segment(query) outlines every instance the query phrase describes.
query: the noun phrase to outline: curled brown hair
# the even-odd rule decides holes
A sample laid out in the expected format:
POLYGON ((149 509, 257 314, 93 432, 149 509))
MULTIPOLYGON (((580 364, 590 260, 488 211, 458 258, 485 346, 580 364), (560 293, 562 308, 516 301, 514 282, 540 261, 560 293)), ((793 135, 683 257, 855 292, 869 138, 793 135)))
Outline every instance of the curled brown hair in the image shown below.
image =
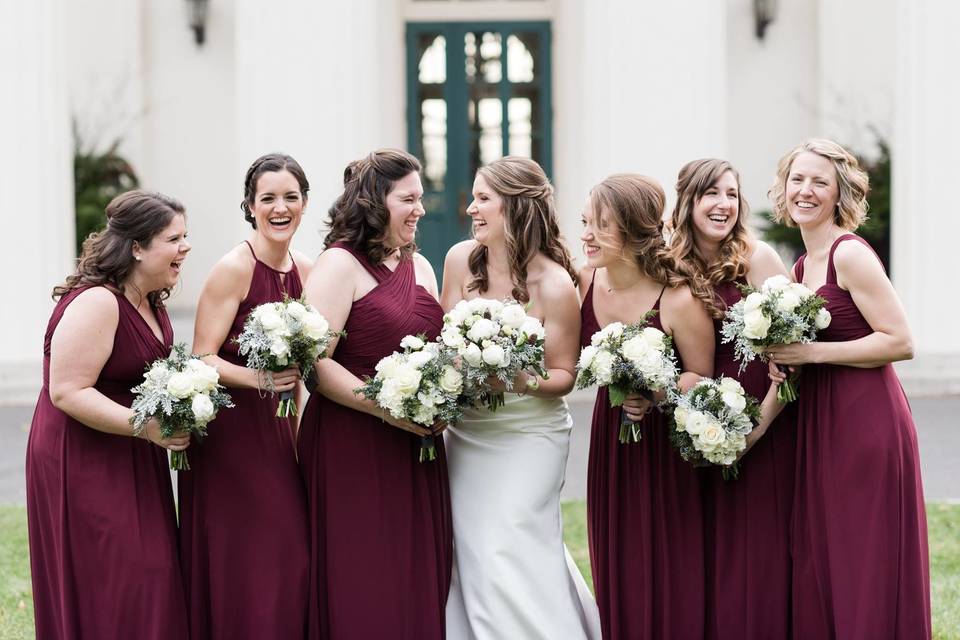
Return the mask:
MULTIPOLYGON (((120 293, 124 293, 124 282, 132 271, 136 262, 133 253, 134 244, 138 244, 144 249, 148 248, 153 239, 165 229, 177 215, 185 215, 185 209, 179 201, 163 194, 138 189, 123 193, 115 197, 106 207, 107 225, 103 230, 90 234, 84 241, 75 272, 66 278, 64 283, 53 288, 52 296, 55 300, 75 289, 84 286, 101 285, 120 293)), ((148 292, 147 297, 152 306, 158 307, 170 295, 170 289, 165 288, 158 291, 148 292)))
MULTIPOLYGON (((726 282, 733 282, 743 278, 748 273, 752 238, 746 223, 749 207, 740 189, 740 178, 738 172, 728 161, 720 159, 702 159, 689 162, 681 168, 676 185, 677 201, 668 225, 670 235, 669 254, 676 263, 685 263, 696 276, 704 278, 710 287, 726 282), (693 211, 696 205, 708 190, 727 172, 731 173, 737 182, 738 200, 738 216, 733 228, 721 245, 718 258, 710 263, 698 252, 696 244, 693 211)), ((709 300, 701 298, 712 316, 719 319, 723 314, 723 304, 712 295, 709 300)))
POLYGON ((258 180, 264 173, 287 171, 297 180, 301 195, 304 201, 306 201, 310 187, 303 169, 295 159, 288 155, 277 153, 272 153, 261 156, 253 162, 246 172, 244 184, 244 197, 240 205, 245 220, 255 229, 257 228, 255 219, 250 208, 255 199, 258 180))
MULTIPOLYGON (((541 252, 564 268, 576 283, 577 277, 569 252, 563 243, 558 223, 552 186, 540 165, 533 160, 515 156, 506 156, 480 168, 477 173, 483 177, 492 190, 502 198, 506 250, 511 272, 513 298, 522 303, 528 302, 527 273, 530 262, 541 252)), ((488 289, 489 283, 487 268, 487 247, 479 243, 471 252, 468 263, 473 278, 468 285, 468 290, 478 290, 482 293, 488 289)))
MULTIPOLYGON (((655 281, 671 287, 688 286, 696 297, 702 300, 712 298, 712 293, 702 278, 698 278, 685 263, 675 261, 670 254, 663 236, 663 215, 666 199, 662 188, 654 179, 638 174, 613 174, 591 189, 589 205, 600 229, 612 225, 618 229, 622 242, 621 250, 625 259, 633 261, 643 274, 655 281)), ((599 236, 598 241, 610 246, 609 240, 599 236)))
POLYGON ((839 195, 834 217, 836 224, 845 230, 854 231, 867 220, 869 184, 868 174, 862 169, 856 157, 839 144, 827 139, 809 139, 791 150, 781 158, 778 164, 776 181, 769 191, 768 196, 774 204, 774 220, 790 227, 797 226, 788 213, 785 193, 787 181, 793 161, 803 152, 811 152, 830 160, 836 172, 839 195))
MULTIPOLYGON (((336 242, 344 242, 366 255, 372 264, 380 264, 393 250, 384 246, 389 234, 390 215, 386 205, 386 199, 396 182, 413 173, 418 173, 422 170, 419 161, 409 153, 396 149, 378 149, 362 159, 351 162, 345 169, 343 178, 344 190, 329 210, 327 224, 329 229, 323 245, 327 248, 336 242)), ((412 243, 399 248, 403 258, 411 256, 416 249, 416 245, 412 243)))

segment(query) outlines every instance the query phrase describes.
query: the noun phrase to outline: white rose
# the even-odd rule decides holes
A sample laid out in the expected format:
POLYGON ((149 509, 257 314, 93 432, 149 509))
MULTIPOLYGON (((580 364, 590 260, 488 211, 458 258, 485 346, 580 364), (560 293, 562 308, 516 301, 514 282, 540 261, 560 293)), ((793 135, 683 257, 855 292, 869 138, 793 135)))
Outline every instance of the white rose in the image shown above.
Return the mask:
POLYGON ((482 361, 482 353, 478 345, 471 343, 457 352, 466 360, 468 364, 475 367, 480 365, 482 361))
POLYGON ((764 295, 759 292, 752 292, 744 300, 744 312, 747 313, 759 309, 765 299, 764 295))
POLYGON ((609 384, 612 380, 612 370, 614 362, 614 355, 607 351, 601 350, 596 353, 591 365, 591 369, 596 377, 598 382, 601 386, 609 384))
POLYGON ((199 393, 193 396, 191 404, 191 408, 197 423, 204 424, 212 420, 216 413, 213 403, 209 396, 203 393, 199 393))
POLYGON ((624 357, 635 364, 641 362, 651 349, 649 344, 641 334, 627 340, 622 343, 622 352, 624 357))
POLYGON ((470 314, 469 304, 465 301, 461 301, 443 317, 446 324, 459 325, 463 323, 470 314))
POLYGON ((743 395, 744 390, 741 384, 736 379, 725 376, 720 378, 719 385, 722 392, 731 392, 743 395))
POLYGON ((395 353, 381 359, 376 365, 375 369, 381 379, 387 379, 393 377, 400 363, 400 357, 395 353))
POLYGON ((410 396, 417 392, 422 378, 420 370, 408 363, 401 363, 397 368, 392 378, 396 385, 398 392, 404 396, 410 396))
POLYGON ((407 357, 407 361, 413 366, 420 369, 427 363, 434 359, 435 355, 429 350, 422 350, 410 353, 407 357))
POLYGON ((182 399, 187 397, 194 393, 194 386, 193 377, 191 373, 187 371, 173 373, 167 382, 166 389, 169 394, 178 399, 182 399))
POLYGON ((527 316, 519 330, 523 335, 529 338, 534 336, 541 339, 545 338, 545 330, 539 319, 531 316, 527 316))
POLYGON ((721 395, 722 401, 731 409, 739 413, 745 409, 746 405, 746 401, 745 397, 736 392, 730 391, 722 391, 721 395))
POLYGON ((790 289, 783 289, 777 301, 777 308, 782 312, 788 313, 793 311, 801 302, 800 297, 790 289))
POLYGON ((527 315, 523 309, 519 304, 506 304, 498 317, 501 324, 514 329, 520 329, 527 317, 527 315))
POLYGON ((800 283, 794 282, 789 285, 789 289, 795 294, 802 300, 804 300, 814 295, 814 292, 804 285, 800 283))
POLYGON ((482 349, 482 360, 488 365, 500 367, 506 366, 508 363, 507 355, 503 349, 503 348, 496 344, 491 344, 482 349))
POLYGON ((831 315, 826 308, 821 308, 817 313, 814 319, 814 323, 817 329, 820 330, 827 328, 830 324, 832 319, 831 315))
POLYGON ((788 287, 791 283, 787 277, 779 273, 778 275, 772 276, 766 279, 763 283, 761 288, 765 291, 769 291, 781 289, 788 287))
POLYGON ((760 310, 747 312, 744 316, 744 334, 747 338, 754 339, 761 339, 765 338, 769 329, 771 322, 760 310))
POLYGON ((714 420, 707 420, 703 429, 698 435, 698 439, 703 451, 711 452, 716 450, 726 440, 726 433, 720 424, 714 420))
POLYGON ((661 331, 653 327, 646 327, 641 331, 640 335, 648 345, 658 350, 664 350, 665 334, 661 331))
POLYGON ((462 390, 463 377, 453 366, 445 366, 442 371, 441 375, 438 382, 440 387, 445 393, 452 394, 460 394, 462 390))
POLYGON ((695 411, 690 411, 686 417, 685 425, 685 430, 692 435, 699 435, 704 430, 707 425, 707 418, 705 414, 699 411, 693 410, 695 411))
POLYGON ((688 418, 688 411, 685 407, 677 406, 674 410, 674 419, 678 426, 678 430, 683 430, 687 422, 688 418))
POLYGON ((458 348, 465 345, 465 340, 463 336, 457 328, 452 326, 449 326, 443 330, 441 334, 441 341, 447 346, 453 348, 458 348))
POLYGON ((597 347, 590 345, 582 349, 578 362, 577 367, 580 370, 584 370, 589 369, 598 351, 597 347))
POLYGON ((305 305, 296 300, 292 300, 286 304, 286 313, 293 318, 301 321, 308 312, 308 311, 305 305))
POLYGON ((286 340, 281 337, 279 337, 272 340, 270 346, 270 352, 277 360, 281 364, 285 364, 289 353, 289 346, 286 340))
POLYGON ((312 311, 305 314, 300 320, 303 326, 303 333, 312 340, 319 340, 325 336, 329 330, 329 324, 325 318, 317 312, 312 311))
POLYGON ((270 305, 258 314, 257 318, 265 332, 271 333, 279 330, 285 326, 282 318, 278 312, 270 305))
POLYGON ((492 337, 498 333, 499 327, 491 320, 484 318, 479 318, 471 326, 467 333, 467 337, 474 342, 478 342, 492 337))
POLYGON ((212 391, 217 385, 219 381, 219 375, 216 369, 198 359, 192 358, 186 364, 186 370, 192 374, 194 383, 195 390, 202 393, 212 391))
POLYGON ((421 349, 425 346, 425 342, 417 336, 411 335, 407 335, 401 340, 400 347, 403 348, 407 348, 413 350, 417 350, 421 349))

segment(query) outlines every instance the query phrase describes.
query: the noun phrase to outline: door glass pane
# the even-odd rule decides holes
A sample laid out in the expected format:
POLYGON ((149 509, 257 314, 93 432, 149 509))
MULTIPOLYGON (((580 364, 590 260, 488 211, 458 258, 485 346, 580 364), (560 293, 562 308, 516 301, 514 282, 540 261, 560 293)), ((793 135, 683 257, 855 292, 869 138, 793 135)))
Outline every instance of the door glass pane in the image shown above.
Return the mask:
POLYGON ((508 80, 513 83, 518 82, 530 82, 534 80, 534 63, 539 43, 537 34, 533 33, 511 34, 507 39, 508 59, 508 80))
POLYGON ((502 75, 501 64, 501 56, 502 46, 500 33, 491 32, 470 32, 465 35, 464 41, 465 63, 465 71, 467 82, 472 84, 477 82, 496 83, 500 81, 502 75))
POLYGON ((420 83, 442 83, 446 81, 446 39, 443 35, 421 34, 419 41, 419 74, 418 78, 420 83))
POLYGON ((421 106, 422 122, 421 126, 424 167, 423 175, 425 182, 425 190, 443 191, 447 170, 447 105, 445 100, 436 98, 422 99, 421 106))
POLYGON ((532 158, 532 101, 528 98, 511 98, 508 102, 509 134, 509 154, 532 158))

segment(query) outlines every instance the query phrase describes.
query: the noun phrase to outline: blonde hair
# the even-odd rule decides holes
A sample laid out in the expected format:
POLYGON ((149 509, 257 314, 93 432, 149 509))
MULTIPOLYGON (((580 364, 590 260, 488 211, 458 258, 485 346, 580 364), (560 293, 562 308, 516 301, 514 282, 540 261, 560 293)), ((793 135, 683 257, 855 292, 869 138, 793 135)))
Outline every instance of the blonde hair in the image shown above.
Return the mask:
MULTIPOLYGON (((576 283, 577 277, 570 255, 562 240, 556 213, 552 186, 540 165, 533 160, 515 156, 506 156, 480 168, 477 173, 483 177, 493 191, 502 198, 506 249, 511 271, 513 286, 511 294, 517 301, 524 303, 530 301, 526 283, 528 266, 539 251, 563 267, 576 283)), ((468 290, 478 290, 482 293, 488 289, 489 281, 487 270, 487 248, 479 243, 471 252, 468 263, 473 278, 468 285, 468 290)))
MULTIPOLYGON (((687 264, 693 273, 702 278, 712 287, 724 282, 733 282, 743 278, 748 272, 752 241, 752 236, 746 224, 749 206, 740 189, 740 178, 738 172, 728 161, 720 159, 701 159, 689 162, 681 168, 676 185, 677 200, 668 225, 670 233, 669 253, 676 262, 687 264), (727 172, 731 173, 737 182, 738 196, 738 216, 733 228, 721 244, 718 258, 710 264, 698 251, 696 246, 693 212, 696 205, 706 192, 727 172)), ((703 300, 708 312, 717 319, 723 315, 722 302, 712 295, 709 301, 703 300)))
POLYGON ((787 179, 793 162, 802 152, 811 152, 830 160, 836 172, 839 195, 834 218, 837 225, 849 231, 854 231, 867 220, 869 183, 868 174, 861 168, 857 158, 839 144, 827 139, 808 139, 790 151, 779 160, 775 184, 769 189, 768 196, 774 204, 774 220, 789 227, 797 226, 788 213, 785 192, 787 179))

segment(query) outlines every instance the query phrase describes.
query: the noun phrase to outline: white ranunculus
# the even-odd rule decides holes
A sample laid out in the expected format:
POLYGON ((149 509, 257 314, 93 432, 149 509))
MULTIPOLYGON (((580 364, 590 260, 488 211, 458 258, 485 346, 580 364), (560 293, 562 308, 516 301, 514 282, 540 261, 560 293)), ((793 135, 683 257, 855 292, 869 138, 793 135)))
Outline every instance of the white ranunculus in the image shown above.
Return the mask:
POLYGON ((719 446, 723 444, 726 438, 726 432, 716 420, 711 419, 707 419, 703 429, 698 435, 699 442, 703 451, 710 452, 715 451, 719 446))
POLYGON ((197 423, 204 424, 212 420, 216 413, 213 403, 209 396, 203 393, 199 393, 193 396, 191 404, 191 408, 197 423))
POLYGON ((471 326, 467 333, 467 337, 474 342, 480 342, 485 339, 491 338, 498 333, 499 327, 491 320, 484 318, 479 318, 471 326))
POLYGON ((731 392, 741 394, 745 393, 743 388, 739 381, 731 377, 723 376, 720 379, 718 384, 722 392, 731 392))
POLYGON ((623 356, 628 360, 636 364, 642 361, 647 354, 651 351, 651 347, 641 334, 623 341, 621 348, 623 356))
POLYGON ((434 359, 435 354, 428 350, 423 350, 410 353, 407 357, 407 361, 413 366, 419 369, 423 367, 427 363, 434 359))
POLYGON ((461 325, 470 314, 469 304, 465 301, 459 301, 444 317, 444 324, 461 325))
POLYGON ((277 360, 279 364, 284 364, 290 352, 288 341, 281 337, 279 337, 272 340, 270 346, 270 352, 277 360))
POLYGON ((644 327, 640 334, 645 342, 655 349, 660 350, 664 349, 665 338, 665 334, 661 331, 653 327, 644 327))
POLYGON ((322 315, 315 311, 312 311, 305 314, 300 320, 303 326, 303 333, 312 340, 319 340, 325 336, 328 332, 330 327, 328 322, 322 315))
POLYGON ((614 356, 610 352, 603 350, 599 350, 594 357, 591 368, 598 382, 602 386, 612 383, 612 370, 614 362, 614 356))
POLYGON ((738 412, 742 412, 746 406, 746 400, 744 396, 734 391, 722 391, 721 396, 722 401, 732 410, 738 412))
POLYGON ((778 275, 772 276, 766 279, 763 283, 761 287, 763 291, 769 291, 787 288, 791 283, 787 277, 779 273, 778 275))
POLYGON ((687 422, 689 412, 685 407, 681 406, 677 406, 674 410, 674 418, 678 426, 678 430, 683 430, 687 422))
POLYGON ((389 356, 384 357, 376 364, 375 369, 380 379, 387 379, 392 377, 400 363, 400 358, 398 354, 394 353, 389 356))
POLYGON ((591 345, 583 348, 580 355, 577 366, 578 370, 584 370, 589 369, 597 353, 598 349, 597 347, 591 345))
POLYGON ((445 393, 452 394, 461 394, 463 386, 463 377, 453 366, 444 366, 438 382, 440 387, 445 393))
POLYGON ((502 367, 508 365, 507 355, 502 347, 496 344, 491 344, 484 347, 481 355, 483 362, 491 366, 502 367))
POLYGON ((387 409, 395 418, 403 418, 403 405, 404 395, 401 393, 397 379, 391 378, 384 381, 377 396, 377 404, 387 409))
POLYGON ((182 371, 172 374, 167 382, 166 389, 169 394, 178 399, 182 399, 187 397, 194 393, 195 388, 192 374, 188 371, 182 371))
POLYGON ((793 291, 788 288, 783 290, 782 289, 780 296, 777 301, 777 308, 782 312, 788 313, 791 312, 800 304, 801 300, 799 296, 793 291))
POLYGON ((759 292, 752 292, 744 300, 744 314, 759 309, 762 304, 765 300, 765 296, 759 292))
POLYGON ((423 348, 425 344, 423 340, 416 336, 412 335, 407 335, 401 340, 400 345, 401 348, 406 348, 414 350, 418 350, 423 348))
POLYGON ((286 312, 293 318, 301 321, 308 312, 306 306, 295 300, 291 300, 286 305, 286 312))
POLYGON ((693 410, 688 413, 685 424, 685 430, 692 435, 699 435, 705 428, 707 424, 707 418, 705 414, 697 410, 693 410))
POLYGON ((762 339, 766 337, 772 321, 759 310, 755 310, 744 314, 744 336, 750 339, 762 339))
POLYGON ((219 374, 215 368, 196 358, 192 358, 186 362, 186 370, 190 372, 193 377, 195 391, 202 393, 209 392, 215 389, 219 381, 219 374))
POLYGON ((425 426, 433 424, 437 414, 436 406, 424 404, 420 404, 414 413, 411 417, 412 421, 425 426))
POLYGON ((518 304, 506 304, 499 315, 498 319, 502 325, 515 329, 519 329, 523 324, 527 316, 523 308, 518 304))
POLYGON ((455 348, 459 348, 465 345, 465 339, 458 329, 453 326, 449 326, 443 330, 440 337, 443 343, 448 347, 455 348))
POLYGON ((257 318, 266 333, 270 333, 278 331, 285 326, 283 319, 279 313, 271 305, 258 314, 257 318))
POLYGON ((826 308, 821 308, 817 313, 814 319, 814 323, 817 329, 820 330, 827 328, 830 324, 832 319, 831 315, 826 308))
POLYGON ((535 336, 542 339, 545 338, 545 330, 540 320, 532 316, 526 316, 519 330, 521 334, 522 334, 528 338, 535 336))
POLYGON ((469 343, 466 347, 460 349, 458 353, 464 358, 468 364, 475 367, 480 365, 482 361, 482 353, 479 346, 474 343, 469 343))
POLYGON ((794 293, 802 300, 804 300, 814 295, 814 292, 807 287, 801 283, 793 282, 789 285, 789 289, 794 293))

